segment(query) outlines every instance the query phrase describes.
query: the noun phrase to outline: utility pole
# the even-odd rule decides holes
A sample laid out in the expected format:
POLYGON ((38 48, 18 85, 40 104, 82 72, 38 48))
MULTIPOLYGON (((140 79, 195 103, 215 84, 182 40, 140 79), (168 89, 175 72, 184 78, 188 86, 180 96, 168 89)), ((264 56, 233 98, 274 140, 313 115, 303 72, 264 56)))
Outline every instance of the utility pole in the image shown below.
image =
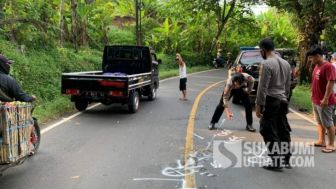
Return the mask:
POLYGON ((135 4, 136 16, 136 45, 142 45, 142 41, 141 28, 141 8, 142 0, 135 0, 135 4))

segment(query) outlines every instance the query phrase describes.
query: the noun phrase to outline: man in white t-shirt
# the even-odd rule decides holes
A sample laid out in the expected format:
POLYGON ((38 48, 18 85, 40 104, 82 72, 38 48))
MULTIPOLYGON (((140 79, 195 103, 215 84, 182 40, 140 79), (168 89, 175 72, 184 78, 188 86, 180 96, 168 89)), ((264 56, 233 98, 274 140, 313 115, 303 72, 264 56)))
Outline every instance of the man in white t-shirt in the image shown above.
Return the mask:
POLYGON ((182 93, 182 98, 179 99, 182 100, 186 101, 187 99, 186 94, 187 96, 186 88, 187 78, 186 65, 182 58, 181 54, 177 53, 176 54, 176 60, 179 66, 179 75, 180 79, 179 88, 182 93))

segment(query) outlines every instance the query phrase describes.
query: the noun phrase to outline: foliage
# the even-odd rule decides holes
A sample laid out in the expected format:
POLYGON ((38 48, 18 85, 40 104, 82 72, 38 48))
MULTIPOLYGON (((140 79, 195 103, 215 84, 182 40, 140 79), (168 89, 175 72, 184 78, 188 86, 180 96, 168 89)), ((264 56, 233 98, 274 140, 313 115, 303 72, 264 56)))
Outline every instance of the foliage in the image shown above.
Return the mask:
MULTIPOLYGON (((38 99, 37 103, 38 107, 36 109, 37 116, 44 119, 45 114, 52 115, 53 113, 44 109, 50 110, 58 104, 63 108, 70 107, 69 105, 62 107, 65 103, 65 97, 62 97, 60 90, 60 79, 63 72, 99 70, 101 65, 101 61, 102 51, 98 51, 89 49, 83 49, 76 54, 73 49, 59 48, 51 48, 44 50, 29 50, 24 54, 17 50, 15 46, 9 42, 0 39, 0 48, 3 54, 15 61, 11 70, 11 74, 20 84, 27 93, 36 95, 38 99)), ((69 103, 68 98, 66 103, 69 103)))
POLYGON ((293 16, 285 12, 279 12, 275 9, 273 8, 257 17, 257 21, 259 25, 261 28, 261 36, 262 38, 266 37, 271 36, 275 43, 279 47, 290 47, 295 48, 298 44, 299 40, 297 28, 293 27, 291 23, 293 19, 293 16))
POLYGON ((300 78, 301 82, 310 81, 311 79, 311 71, 309 62, 307 60, 305 55, 311 46, 315 45, 320 43, 320 38, 322 33, 324 29, 330 27, 329 23, 333 18, 334 12, 335 14, 336 1, 328 0, 304 0, 306 1, 298 0, 290 0, 292 1, 284 0, 265 0, 266 3, 277 8, 294 14, 295 22, 298 28, 300 36, 299 48, 300 56, 300 78))
POLYGON ((307 84, 303 84, 305 85, 300 85, 296 86, 296 87, 293 91, 293 95, 291 99, 292 103, 297 107, 303 109, 307 109, 310 114, 312 111, 311 94, 311 89, 309 85, 307 84))

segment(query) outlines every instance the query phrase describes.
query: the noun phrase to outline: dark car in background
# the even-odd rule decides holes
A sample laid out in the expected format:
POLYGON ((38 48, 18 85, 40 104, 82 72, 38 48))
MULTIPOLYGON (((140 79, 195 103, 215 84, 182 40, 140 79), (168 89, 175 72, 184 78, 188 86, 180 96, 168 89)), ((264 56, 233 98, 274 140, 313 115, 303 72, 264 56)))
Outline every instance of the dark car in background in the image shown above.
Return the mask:
MULTIPOLYGON (((260 53, 260 49, 256 47, 241 47, 238 55, 234 63, 231 67, 228 72, 229 76, 230 76, 237 72, 246 73, 247 73, 255 78, 255 82, 254 87, 251 93, 250 94, 250 101, 251 103, 255 103, 259 79, 260 65, 260 64, 263 60, 263 59, 260 53)), ((286 60, 291 64, 292 70, 292 79, 290 95, 291 97, 292 91, 295 87, 297 83, 297 78, 293 76, 295 76, 296 60, 295 62, 296 56, 296 52, 292 49, 286 48, 282 48, 280 49, 276 49, 275 52, 276 54, 286 60)), ((234 97, 233 100, 234 103, 239 103, 240 100, 234 97)))

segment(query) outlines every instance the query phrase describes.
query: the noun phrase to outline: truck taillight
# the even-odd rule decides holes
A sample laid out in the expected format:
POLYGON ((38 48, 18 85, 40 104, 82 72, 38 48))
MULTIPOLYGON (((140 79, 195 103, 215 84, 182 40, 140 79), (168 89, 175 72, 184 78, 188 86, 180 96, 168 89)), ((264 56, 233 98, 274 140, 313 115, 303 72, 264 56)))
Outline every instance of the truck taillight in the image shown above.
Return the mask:
POLYGON ((99 82, 101 86, 110 87, 116 87, 121 88, 125 87, 125 83, 123 82, 119 82, 107 80, 100 80, 99 82))
POLYGON ((121 91, 109 91, 109 93, 107 93, 111 96, 114 96, 119 97, 123 96, 123 92, 121 91))
POLYGON ((66 89, 66 94, 75 95, 79 95, 80 94, 80 90, 76 89, 66 89))

